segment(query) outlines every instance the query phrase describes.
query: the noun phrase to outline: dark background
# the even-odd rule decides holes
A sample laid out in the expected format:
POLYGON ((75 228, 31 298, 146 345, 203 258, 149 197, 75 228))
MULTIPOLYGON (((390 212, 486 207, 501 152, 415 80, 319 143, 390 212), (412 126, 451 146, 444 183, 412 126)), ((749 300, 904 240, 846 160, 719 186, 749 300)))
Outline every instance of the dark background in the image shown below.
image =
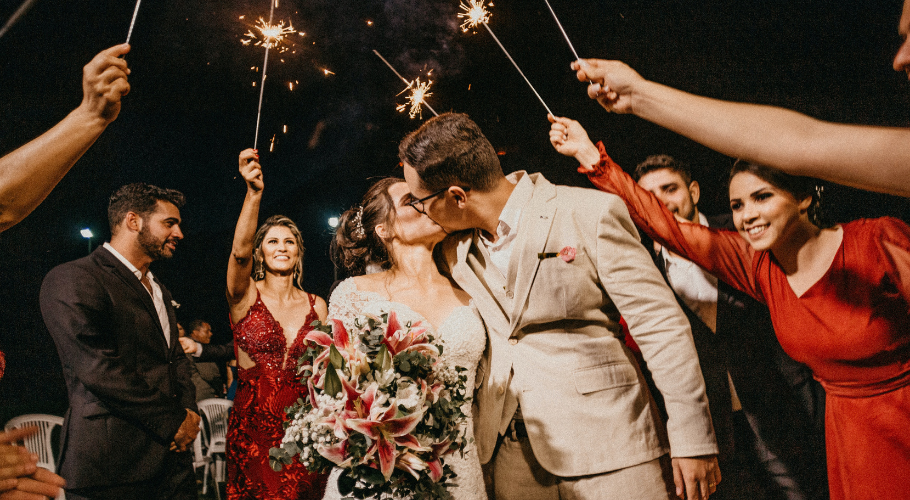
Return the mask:
MULTIPOLYGON (((0 422, 26 411, 62 414, 67 406, 59 359, 40 317, 37 298, 42 278, 54 265, 86 255, 87 243, 78 230, 93 229, 92 247, 107 240, 106 199, 121 184, 140 180, 184 191, 189 202, 182 212, 185 237, 172 260, 153 265, 180 305, 178 316, 185 323, 200 317, 212 323, 217 343, 230 338, 223 284, 232 234, 246 188, 237 175, 237 153, 253 143, 263 49, 239 43, 257 16, 268 17, 269 0, 145 0, 140 9, 129 56, 131 90, 117 119, 32 216, 0 236, 0 347, 7 355, 7 372, 0 385, 0 422)), ((403 84, 371 51, 377 48, 408 79, 432 71, 433 89, 428 101, 436 110, 465 112, 478 122, 500 153, 505 170, 539 171, 559 184, 587 185, 572 161, 552 151, 543 107, 486 31, 460 32, 457 0, 281 0, 275 15, 305 32, 286 53, 270 56, 259 144, 266 188, 260 220, 279 212, 296 220, 306 240, 306 288, 325 297, 334 278, 327 251, 331 233, 326 220, 358 202, 373 178, 398 173, 397 142, 422 122, 395 111, 403 84)), ((900 0, 551 1, 581 57, 621 58, 648 78, 685 90, 720 98, 785 106, 826 120, 879 125, 910 126, 910 86, 905 75, 890 69, 896 47, 900 0)), ((0 153, 11 151, 49 128, 80 103, 81 69, 98 51, 124 41, 135 4, 131 1, 39 0, 0 41, 0 153)), ((555 113, 580 120, 595 140, 603 138, 613 158, 629 169, 649 154, 667 153, 692 163, 703 188, 702 211, 711 214, 726 210, 725 176, 732 160, 632 116, 609 115, 589 99, 568 65, 573 57, 542 0, 496 0, 490 26, 555 113)), ((824 207, 833 221, 888 215, 910 219, 909 201, 827 184, 824 207)), ((0 22, 5 22, 21 2, 0 0, 0 22)))

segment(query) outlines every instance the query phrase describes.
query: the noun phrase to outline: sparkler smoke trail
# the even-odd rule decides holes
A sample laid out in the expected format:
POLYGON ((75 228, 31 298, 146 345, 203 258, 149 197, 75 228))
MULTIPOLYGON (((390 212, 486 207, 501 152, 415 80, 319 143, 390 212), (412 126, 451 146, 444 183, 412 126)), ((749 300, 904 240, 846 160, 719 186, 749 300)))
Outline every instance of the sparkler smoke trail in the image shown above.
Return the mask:
POLYGON ((34 4, 35 0, 25 0, 20 6, 13 14, 8 20, 2 28, 0 28, 0 38, 18 21, 20 17, 24 15, 31 7, 34 4))
POLYGON ((130 40, 138 13, 141 2, 141 0, 137 0, 132 18, 129 28, 127 37, 125 42, 128 44, 130 40))
MULTIPOLYGON (((420 106, 421 104, 425 105, 436 117, 438 114, 424 99, 426 96, 431 95, 428 91, 432 81, 425 83, 421 83, 418 78, 414 81, 409 81, 404 78, 375 48, 373 51, 393 72, 400 79, 408 86, 399 94, 413 88, 412 92, 408 97, 410 108, 409 117, 413 118, 418 115, 422 116, 420 106)), ((404 110, 407 105, 399 105, 396 109, 400 112, 404 110)))
POLYGON ((466 4, 463 1, 460 6, 464 11, 457 16, 465 19, 464 23, 461 25, 463 33, 474 28, 481 23, 500 47, 516 69, 529 86, 549 114, 555 116, 531 83, 511 56, 490 28, 487 23, 491 15, 484 7, 484 0, 470 0, 470 5, 466 4))
POLYGON ((569 46, 574 56, 576 61, 580 60, 579 56, 566 33, 562 25, 550 4, 548 0, 544 0, 546 4, 558 26, 569 46))

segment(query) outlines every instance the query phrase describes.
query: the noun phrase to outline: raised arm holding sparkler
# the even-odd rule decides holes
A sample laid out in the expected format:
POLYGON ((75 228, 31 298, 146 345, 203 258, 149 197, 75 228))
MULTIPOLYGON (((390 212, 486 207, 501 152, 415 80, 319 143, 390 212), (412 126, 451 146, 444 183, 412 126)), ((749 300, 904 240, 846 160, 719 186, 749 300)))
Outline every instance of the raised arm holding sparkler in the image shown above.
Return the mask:
POLYGON ((83 69, 83 99, 81 104, 58 124, 37 138, 8 154, 0 159, 0 231, 6 230, 23 219, 39 205, 81 156, 85 153, 111 122, 117 118, 121 105, 121 98, 129 92, 130 88, 127 78, 129 71, 126 61, 121 57, 130 51, 129 45, 123 44, 107 49, 98 54, 83 69))

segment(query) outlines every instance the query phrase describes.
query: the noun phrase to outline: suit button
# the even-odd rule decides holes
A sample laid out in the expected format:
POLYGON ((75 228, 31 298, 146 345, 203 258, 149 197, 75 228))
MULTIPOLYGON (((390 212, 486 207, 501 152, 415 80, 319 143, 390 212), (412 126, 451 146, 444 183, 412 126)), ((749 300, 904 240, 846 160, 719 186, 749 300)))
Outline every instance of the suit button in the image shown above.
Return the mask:
POLYGON ((504 394, 505 390, 504 387, 500 386, 498 389, 498 393, 500 396, 504 394))
POLYGON ((510 337, 509 342, 512 345, 516 345, 518 343, 518 339, 516 338, 511 338, 510 337))
POLYGON ((507 298, 512 299, 514 295, 512 290, 507 290, 506 294, 507 298))

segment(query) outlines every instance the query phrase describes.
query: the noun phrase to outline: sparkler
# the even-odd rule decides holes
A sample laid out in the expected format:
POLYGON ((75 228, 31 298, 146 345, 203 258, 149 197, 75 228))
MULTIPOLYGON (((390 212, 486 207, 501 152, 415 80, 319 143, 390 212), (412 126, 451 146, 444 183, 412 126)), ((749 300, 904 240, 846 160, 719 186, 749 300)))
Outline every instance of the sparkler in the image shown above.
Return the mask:
POLYGON ((491 15, 486 9, 484 5, 484 0, 469 0, 470 4, 465 4, 463 0, 459 7, 465 11, 458 14, 458 17, 466 19, 461 26, 463 32, 476 28, 477 25, 482 24, 502 50, 522 77, 526 82, 549 114, 553 114, 547 105, 517 64, 490 28, 487 23, 491 15))
POLYGON ((137 0, 131 22, 129 27, 128 34, 126 40, 127 45, 130 40, 138 13, 141 2, 141 0, 137 0))
POLYGON ((2 37, 31 7, 35 0, 25 0, 20 6, 13 14, 8 20, 2 28, 0 28, 0 37, 2 37))
MULTIPOLYGON (((408 97, 409 104, 401 104, 396 107, 397 111, 402 112, 410 105, 409 117, 412 119, 416 116, 422 117, 422 111, 421 104, 425 104, 425 98, 433 94, 428 91, 433 82, 432 81, 420 82, 419 77, 409 84, 399 95, 411 89, 411 93, 408 97)), ((437 116, 434 110, 428 105, 426 106, 437 116)))
MULTIPOLYGON (((248 38, 241 42, 245 45, 249 45, 254 39, 256 41, 255 45, 264 47, 265 50, 262 77, 258 107, 255 133, 254 140, 254 150, 258 145, 258 136, 261 118, 261 114, 268 63, 269 50, 273 48, 283 48, 280 44, 287 35, 297 32, 289 22, 286 28, 284 21, 273 25, 273 16, 275 7, 277 6, 278 0, 270 0, 270 11, 268 23, 260 17, 253 29, 249 30, 246 35, 248 38), (259 31, 258 36, 254 31, 254 29, 259 31)), ((288 49, 284 48, 281 52, 288 49)))
POLYGON ((544 0, 546 4, 558 26, 569 46, 572 52, 575 57, 576 61, 580 60, 578 54, 574 48, 562 25, 550 4, 548 0, 544 0))
MULTIPOLYGON (((426 96, 432 95, 428 91, 433 82, 429 81, 422 83, 419 80, 419 76, 415 81, 410 81, 404 78, 377 50, 372 50, 393 72, 398 78, 404 82, 407 86, 399 95, 411 89, 411 93, 408 98, 410 108, 409 115, 411 119, 419 115, 422 119, 421 104, 425 105, 436 117, 438 114, 425 100, 426 96)), ((395 108, 400 112, 404 111, 408 105, 400 105, 395 108)))

